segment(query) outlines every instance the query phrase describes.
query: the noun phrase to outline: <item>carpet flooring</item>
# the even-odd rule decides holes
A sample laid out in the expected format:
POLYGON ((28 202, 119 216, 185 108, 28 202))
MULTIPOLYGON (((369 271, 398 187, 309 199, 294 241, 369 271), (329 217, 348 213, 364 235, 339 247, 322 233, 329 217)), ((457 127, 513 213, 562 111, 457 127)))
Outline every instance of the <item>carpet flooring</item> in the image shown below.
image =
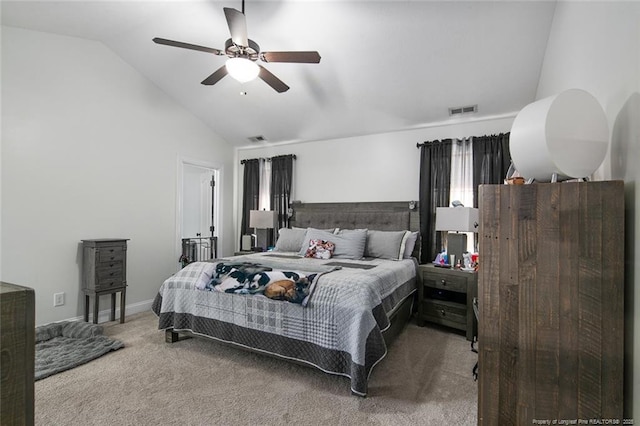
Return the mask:
POLYGON ((35 382, 35 413, 37 425, 336 425, 475 425, 477 413, 477 384, 472 377, 472 369, 477 359, 464 336, 440 328, 420 327, 410 323, 371 374, 368 397, 362 398, 350 394, 349 379, 202 339, 188 339, 172 344, 164 343, 164 332, 157 330, 157 318, 150 312, 129 316, 125 324, 104 323, 104 334, 124 342, 125 347, 86 364, 35 382))

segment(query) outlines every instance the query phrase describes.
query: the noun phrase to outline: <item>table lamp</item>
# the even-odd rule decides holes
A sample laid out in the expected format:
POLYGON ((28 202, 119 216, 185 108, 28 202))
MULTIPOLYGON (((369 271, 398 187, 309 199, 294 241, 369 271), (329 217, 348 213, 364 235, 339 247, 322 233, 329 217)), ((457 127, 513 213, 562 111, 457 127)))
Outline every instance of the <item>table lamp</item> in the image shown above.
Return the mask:
POLYGON ((465 207, 436 207, 436 216, 435 231, 447 231, 447 255, 454 255, 456 260, 462 260, 467 247, 467 235, 459 232, 477 232, 479 225, 479 211, 477 208, 465 207))
POLYGON ((257 247, 260 247, 263 251, 267 250, 269 244, 270 238, 269 238, 271 231, 275 226, 276 220, 276 211, 256 210, 250 210, 249 226, 256 229, 257 243, 257 247))

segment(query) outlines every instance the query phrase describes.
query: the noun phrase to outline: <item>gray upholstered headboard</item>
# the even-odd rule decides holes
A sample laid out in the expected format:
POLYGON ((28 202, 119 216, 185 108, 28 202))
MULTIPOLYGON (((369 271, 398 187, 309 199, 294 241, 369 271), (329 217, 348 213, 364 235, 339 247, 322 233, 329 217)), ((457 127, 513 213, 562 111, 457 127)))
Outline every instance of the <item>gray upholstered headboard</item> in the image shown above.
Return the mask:
MULTIPOLYGON (((293 215, 290 221, 290 227, 327 229, 328 228, 357 229, 365 228, 374 230, 393 231, 406 230, 419 231, 420 227, 418 202, 367 202, 347 203, 306 203, 296 202, 292 203, 293 215), (410 210, 410 203, 415 207, 410 210)), ((419 242, 414 249, 414 254, 419 260, 419 242)))
POLYGON ((369 202, 347 203, 306 203, 294 202, 292 206, 293 214, 289 225, 302 228, 311 227, 322 229, 336 227, 347 229, 365 228, 379 230, 404 230, 419 231, 419 215, 416 201, 414 209, 410 211, 410 201, 405 202, 369 202))

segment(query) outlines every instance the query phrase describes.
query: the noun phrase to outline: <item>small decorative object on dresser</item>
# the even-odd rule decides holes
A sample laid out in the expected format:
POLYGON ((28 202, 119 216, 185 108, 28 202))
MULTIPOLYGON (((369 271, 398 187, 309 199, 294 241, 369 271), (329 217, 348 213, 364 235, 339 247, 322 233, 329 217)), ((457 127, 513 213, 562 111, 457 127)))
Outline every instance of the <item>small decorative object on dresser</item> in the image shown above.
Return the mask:
POLYGON ((125 307, 127 282, 126 277, 126 263, 127 239, 92 239, 83 241, 83 291, 85 295, 85 304, 84 321, 89 322, 90 295, 94 295, 93 323, 98 323, 99 305, 99 297, 111 293, 111 321, 115 321, 116 293, 121 292, 120 305, 120 322, 125 323, 125 307))
POLYGON ((433 265, 424 264, 419 266, 419 273, 420 279, 418 289, 419 304, 418 309, 418 324, 422 326, 427 321, 465 331, 467 340, 472 341, 476 333, 477 325, 472 305, 473 298, 477 296, 477 273, 473 271, 464 271, 456 269, 440 268, 433 265))

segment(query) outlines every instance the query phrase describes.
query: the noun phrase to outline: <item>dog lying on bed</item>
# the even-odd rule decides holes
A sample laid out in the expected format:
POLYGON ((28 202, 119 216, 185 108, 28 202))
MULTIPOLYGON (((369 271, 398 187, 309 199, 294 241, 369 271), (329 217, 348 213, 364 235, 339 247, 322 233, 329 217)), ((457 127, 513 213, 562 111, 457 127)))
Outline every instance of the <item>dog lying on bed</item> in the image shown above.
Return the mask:
POLYGON ((266 297, 278 300, 287 300, 295 298, 295 282, 291 280, 285 279, 270 283, 269 285, 265 287, 264 294, 266 297))
POLYGON ((311 282, 315 274, 308 277, 292 271, 275 271, 268 267, 250 263, 236 263, 232 264, 220 263, 216 267, 215 274, 207 285, 206 290, 240 294, 262 294, 269 298, 277 300, 286 300, 293 303, 301 303, 308 295, 311 282))
POLYGON ((309 277, 301 276, 297 281, 285 280, 274 281, 270 283, 265 287, 264 294, 267 297, 276 300, 285 300, 294 303, 301 303, 304 298, 309 294, 309 289, 314 276, 315 274, 309 277))

